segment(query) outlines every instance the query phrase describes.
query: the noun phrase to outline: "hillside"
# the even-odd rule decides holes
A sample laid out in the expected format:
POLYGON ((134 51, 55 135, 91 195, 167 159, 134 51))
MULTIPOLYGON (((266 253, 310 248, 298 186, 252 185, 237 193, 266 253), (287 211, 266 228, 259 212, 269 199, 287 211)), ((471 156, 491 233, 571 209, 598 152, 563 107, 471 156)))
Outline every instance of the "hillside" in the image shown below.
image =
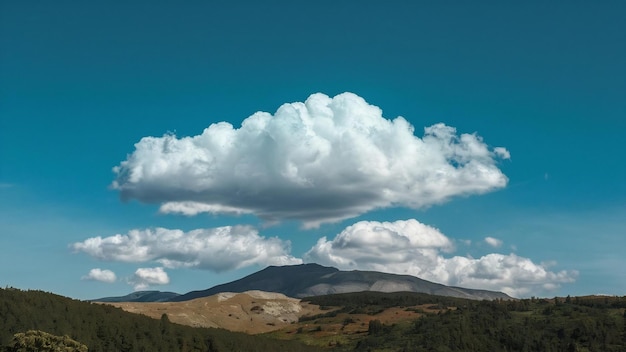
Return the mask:
MULTIPOLYGON (((113 303, 133 307, 137 312, 157 318, 159 312, 164 312, 181 323, 192 323, 199 316, 223 323, 228 320, 235 325, 222 327, 239 329, 243 326, 266 325, 264 336, 279 340, 297 341, 331 351, 507 351, 564 351, 615 352, 626 350, 626 297, 602 297, 594 296, 569 298, 482 301, 407 292, 385 293, 372 291, 309 297, 297 300, 279 294, 258 292, 230 293, 183 302, 167 303, 113 303), (264 314, 272 315, 269 308, 283 307, 284 318, 299 314, 299 319, 275 324, 264 314), (297 311, 295 302, 304 307, 308 306, 313 309, 297 311), (248 323, 246 319, 258 314, 260 319, 248 323), (240 303, 245 309, 237 308, 240 303)), ((250 333, 262 332, 248 329, 250 333)))
POLYGON ((400 275, 369 271, 341 271, 332 267, 327 267, 316 264, 304 264, 288 266, 271 266, 238 280, 228 283, 215 286, 206 290, 194 291, 172 298, 168 301, 177 302, 211 296, 223 292, 242 292, 256 290, 281 293, 287 296, 298 298, 339 293, 345 293, 366 291, 387 292, 411 292, 426 293, 436 295, 480 300, 505 299, 511 299, 511 297, 501 292, 451 287, 431 282, 407 275, 400 275))
MULTIPOLYGON (((563 298, 483 301, 406 292, 393 293, 363 292, 310 297, 299 300, 300 304, 320 307, 300 316, 298 322, 290 322, 271 332, 255 336, 218 329, 185 327, 169 321, 169 312, 155 319, 123 311, 108 304, 83 302, 39 291, 21 291, 12 289, 0 290, 0 351, 9 344, 13 335, 32 330, 42 331, 56 336, 64 341, 72 340, 88 347, 90 351, 293 351, 370 351, 374 352, 403 351, 492 351, 496 352, 555 351, 626 352, 626 297, 567 297, 563 298)), ((249 307, 248 312, 269 312, 273 301, 294 302, 281 295, 258 292, 242 294, 224 294, 212 297, 232 305, 255 301, 259 308, 249 307)), ((186 305, 190 312, 197 309, 193 300, 174 304, 186 305)), ((171 305, 175 303, 129 303, 135 305, 171 305)), ((203 304, 208 300, 204 298, 196 301, 203 304)), ((202 314, 210 315, 213 310, 209 310, 202 314)))
POLYGON ((340 307, 323 314, 310 317, 303 317, 299 323, 268 334, 273 338, 299 341, 339 351, 371 351, 375 352, 400 351, 424 352, 429 351, 460 351, 521 352, 538 351, 621 352, 626 351, 626 297, 579 297, 569 298, 480 301, 403 292, 399 293, 363 292, 311 297, 303 300, 325 307, 340 307))
POLYGON ((40 291, 22 291, 14 289, 0 289, 0 352, 9 344, 15 334, 36 330, 58 336, 65 336, 87 346, 90 352, 145 351, 162 351, 166 352, 183 351, 225 352, 232 351, 320 351, 315 347, 309 347, 297 342, 282 341, 232 332, 220 329, 202 328, 194 328, 172 323, 166 315, 162 315, 158 320, 141 315, 129 313, 109 305, 79 301, 40 291))
POLYGON ((318 306, 280 294, 258 291, 248 291, 243 293, 220 293, 216 295, 180 302, 166 302, 150 303, 138 302, 106 303, 129 312, 142 314, 157 319, 166 313, 171 321, 175 323, 197 327, 206 327, 223 328, 228 330, 256 334, 281 329, 298 321, 300 317, 314 315, 323 313, 318 306))

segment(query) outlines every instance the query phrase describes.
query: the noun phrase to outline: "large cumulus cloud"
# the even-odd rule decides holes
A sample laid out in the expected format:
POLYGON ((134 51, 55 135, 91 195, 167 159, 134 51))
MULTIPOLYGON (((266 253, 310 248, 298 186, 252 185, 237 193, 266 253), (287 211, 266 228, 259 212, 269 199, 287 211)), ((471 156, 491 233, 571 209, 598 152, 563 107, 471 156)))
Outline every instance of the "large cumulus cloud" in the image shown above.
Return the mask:
POLYGON ((391 222, 359 222, 346 228, 333 239, 322 238, 304 256, 305 261, 329 265, 344 269, 371 270, 412 275, 428 280, 448 285, 482 289, 498 290, 517 297, 524 296, 531 292, 554 289, 563 283, 573 282, 578 273, 574 271, 551 272, 545 264, 538 264, 529 259, 513 254, 492 253, 479 258, 443 255, 453 250, 451 241, 437 229, 420 223, 415 220, 391 222))
POLYGON ((168 268, 187 267, 204 269, 219 272, 235 269, 252 265, 276 265, 299 264, 301 260, 290 255, 290 243, 276 238, 266 238, 259 235, 257 230, 247 226, 229 226, 224 227, 205 229, 199 229, 187 232, 181 230, 160 228, 129 231, 127 235, 119 234, 107 237, 94 237, 75 243, 70 246, 75 252, 83 252, 99 260, 127 262, 157 262, 168 268))
POLYGON ((303 103, 284 104, 273 114, 258 112, 244 120, 239 129, 226 122, 214 123, 197 136, 179 138, 173 135, 142 138, 135 146, 134 152, 114 170, 117 176, 111 187, 120 191, 121 198, 161 204, 161 211, 194 215, 201 212, 238 214, 251 213, 269 221, 292 219, 302 221, 307 228, 352 217, 373 209, 394 206, 418 208, 442 202, 454 196, 488 192, 505 186, 508 180, 495 164, 499 158, 509 158, 509 152, 503 147, 491 148, 476 134, 458 134, 453 127, 438 124, 425 128, 421 138, 414 134, 414 127, 401 117, 390 120, 383 117, 381 110, 353 93, 344 93, 331 98, 323 94, 313 94, 303 103))

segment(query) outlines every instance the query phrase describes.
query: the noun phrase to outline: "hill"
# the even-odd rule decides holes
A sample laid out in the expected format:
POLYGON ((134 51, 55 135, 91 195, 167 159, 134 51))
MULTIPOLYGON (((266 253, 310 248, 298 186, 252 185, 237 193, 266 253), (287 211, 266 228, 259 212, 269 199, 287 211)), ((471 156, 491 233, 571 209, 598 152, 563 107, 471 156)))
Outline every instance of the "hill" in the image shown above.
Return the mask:
POLYGON ((464 298, 478 300, 511 299, 511 297, 501 292, 488 291, 446 286, 407 275, 400 275, 369 271, 341 271, 332 267, 327 267, 316 264, 301 264, 303 265, 279 266, 271 266, 238 280, 215 286, 206 290, 194 291, 168 299, 172 302, 177 302, 215 295, 224 292, 242 292, 256 290, 281 293, 287 296, 299 298, 339 293, 344 293, 368 291, 385 292, 416 292, 442 296, 464 298))
POLYGON ((137 313, 158 319, 165 313, 171 321, 175 323, 197 327, 212 327, 253 334, 263 333, 280 329, 298 322, 300 317, 321 314, 319 306, 304 302, 299 299, 290 298, 282 294, 258 291, 249 291, 242 293, 220 293, 216 295, 180 302, 116 302, 106 303, 132 313, 137 313))
MULTIPOLYGON (((626 297, 567 297, 548 299, 497 300, 483 301, 406 292, 386 293, 368 291, 364 292, 308 297, 300 300, 300 304, 318 305, 320 310, 301 315, 298 322, 290 322, 269 333, 254 336, 217 329, 186 327, 170 322, 169 313, 155 319, 138 314, 132 314, 106 304, 83 302, 39 291, 22 291, 11 289, 0 289, 0 351, 14 351, 15 343, 35 335, 48 339, 52 338, 65 344, 71 342, 87 346, 90 351, 303 351, 488 351, 564 351, 617 352, 626 351, 626 297)), ((236 305, 242 303, 241 297, 249 296, 259 308, 248 308, 251 313, 271 310, 273 300, 291 300, 275 293, 252 292, 241 295, 223 293, 213 298, 236 305)), ((135 303, 129 304, 144 305, 173 305, 174 303, 135 303)), ((188 305, 192 309, 193 300, 174 304, 188 305)), ((212 310, 201 313, 210 315, 212 310)), ((208 299, 199 299, 200 304, 208 299)))
POLYGON ((172 292, 150 291, 137 291, 124 296, 114 297, 107 297, 91 300, 95 302, 162 302, 167 301, 175 297, 180 296, 180 294, 172 292))
POLYGON ((481 301, 405 292, 391 293, 361 292, 311 297, 302 300, 325 307, 340 307, 317 316, 303 317, 299 323, 267 334, 278 339, 296 340, 338 351, 373 351, 377 352, 400 351, 488 351, 499 352, 554 351, 621 352, 626 351, 626 297, 566 297, 550 299, 537 299, 481 301))
POLYGON ((166 352, 185 351, 223 352, 236 351, 319 351, 319 348, 307 346, 297 342, 284 341, 232 332, 220 329, 187 327, 170 322, 167 315, 163 315, 157 320, 142 315, 129 313, 109 305, 80 301, 40 291, 24 291, 13 289, 0 289, 0 351, 6 351, 14 336, 34 330, 57 336, 65 336, 87 346, 90 352, 127 351, 162 351, 166 352))
POLYGON ((222 293, 211 297, 181 302, 149 303, 111 303, 158 319, 158 314, 165 312, 174 321, 193 325, 201 322, 196 319, 205 319, 227 329, 245 329, 250 333, 267 332, 262 335, 279 340, 297 341, 331 351, 520 351, 564 351, 617 352, 626 350, 626 297, 591 296, 587 297, 482 301, 409 292, 388 293, 368 291, 293 299, 280 294, 255 291, 238 294, 222 293))

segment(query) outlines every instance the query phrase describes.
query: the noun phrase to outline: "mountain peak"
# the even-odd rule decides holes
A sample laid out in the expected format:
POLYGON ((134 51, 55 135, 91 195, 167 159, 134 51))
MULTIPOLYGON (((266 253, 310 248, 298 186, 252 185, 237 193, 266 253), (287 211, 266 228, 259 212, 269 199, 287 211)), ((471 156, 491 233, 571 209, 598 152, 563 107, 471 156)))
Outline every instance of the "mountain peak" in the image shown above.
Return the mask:
POLYGON ((185 301, 201 297, 205 297, 224 292, 242 292, 256 290, 281 293, 287 296, 297 298, 338 293, 343 293, 367 291, 392 292, 407 291, 480 300, 485 299, 511 299, 511 297, 501 292, 451 287, 427 281, 413 276, 392 274, 373 271, 342 271, 336 268, 323 266, 315 263, 281 266, 269 266, 259 271, 237 280, 200 291, 193 291, 183 295, 173 297, 168 301, 185 301))

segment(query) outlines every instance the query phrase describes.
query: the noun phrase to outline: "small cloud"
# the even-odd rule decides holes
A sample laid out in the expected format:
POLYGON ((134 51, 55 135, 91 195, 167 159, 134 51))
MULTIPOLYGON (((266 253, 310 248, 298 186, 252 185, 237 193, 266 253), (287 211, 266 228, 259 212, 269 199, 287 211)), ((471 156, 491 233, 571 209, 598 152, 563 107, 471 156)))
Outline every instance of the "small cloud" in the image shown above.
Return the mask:
POLYGON ((464 245, 469 246, 473 243, 472 242, 470 239, 463 239, 458 241, 464 244, 464 245))
POLYGON ((10 183, 6 183, 0 182, 0 189, 2 189, 11 188, 15 186, 14 184, 10 183))
POLYGON ((484 240, 487 244, 495 248, 497 248, 501 246, 503 242, 502 241, 502 240, 492 237, 485 237, 484 240))
POLYGON ((319 93, 310 96, 306 101, 284 104, 274 114, 258 112, 243 120, 239 129, 227 122, 213 123, 198 135, 180 138, 170 132, 158 137, 144 137, 135 144, 135 150, 113 170, 117 176, 110 186, 119 191, 122 199, 136 199, 142 202, 160 204, 160 212, 191 216, 201 213, 226 214, 253 214, 270 223, 287 220, 298 220, 307 229, 357 216, 372 210, 399 206, 417 209, 444 202, 454 197, 486 193, 505 187, 508 179, 497 166, 499 159, 510 159, 510 153, 504 147, 490 148, 478 134, 458 134, 456 128, 440 123, 422 128, 423 136, 415 135, 416 128, 403 117, 386 118, 379 107, 370 104, 357 94, 345 93, 332 97, 319 93))
POLYGON ((168 275, 162 267, 157 267, 153 268, 141 268, 137 269, 133 277, 129 280, 129 284, 133 285, 135 291, 144 290, 148 288, 152 285, 164 285, 169 284, 170 280, 168 275))
POLYGON ((506 148, 502 147, 497 147, 492 151, 499 157, 503 159, 510 159, 511 157, 510 153, 506 148))
POLYGON ((88 274, 82 277, 81 280, 85 280, 98 281, 107 283, 111 283, 115 282, 117 278, 115 273, 113 271, 104 269, 104 270, 99 268, 95 268, 90 270, 88 274))

